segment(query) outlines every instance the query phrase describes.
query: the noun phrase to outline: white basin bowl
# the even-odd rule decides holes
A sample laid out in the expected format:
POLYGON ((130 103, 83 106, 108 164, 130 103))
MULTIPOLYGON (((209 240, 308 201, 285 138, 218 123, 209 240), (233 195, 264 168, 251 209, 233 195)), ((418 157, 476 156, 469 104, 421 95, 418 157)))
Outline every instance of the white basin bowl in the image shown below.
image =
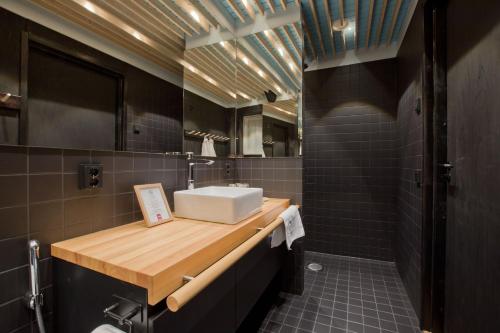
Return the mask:
POLYGON ((260 188, 246 188, 230 187, 211 186, 190 190, 174 191, 175 215, 178 217, 229 224, 235 224, 261 211, 263 202, 263 190, 260 188))

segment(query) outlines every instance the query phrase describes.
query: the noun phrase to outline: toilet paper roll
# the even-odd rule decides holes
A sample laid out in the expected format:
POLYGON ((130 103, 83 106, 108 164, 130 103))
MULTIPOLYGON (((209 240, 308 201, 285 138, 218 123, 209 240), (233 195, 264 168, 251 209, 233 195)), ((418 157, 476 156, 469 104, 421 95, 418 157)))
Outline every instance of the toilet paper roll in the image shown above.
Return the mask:
POLYGON ((125 332, 111 325, 107 324, 103 324, 94 329, 91 333, 125 333, 125 332))

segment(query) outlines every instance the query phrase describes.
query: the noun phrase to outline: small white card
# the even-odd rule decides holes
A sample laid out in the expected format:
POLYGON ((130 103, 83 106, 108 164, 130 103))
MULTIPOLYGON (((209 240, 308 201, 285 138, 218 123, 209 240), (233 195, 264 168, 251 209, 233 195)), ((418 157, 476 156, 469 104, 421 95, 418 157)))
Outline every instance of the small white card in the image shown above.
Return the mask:
POLYGON ((171 221, 173 217, 171 212, 163 189, 160 183, 155 184, 137 185, 134 187, 143 216, 148 227, 166 222, 171 221))

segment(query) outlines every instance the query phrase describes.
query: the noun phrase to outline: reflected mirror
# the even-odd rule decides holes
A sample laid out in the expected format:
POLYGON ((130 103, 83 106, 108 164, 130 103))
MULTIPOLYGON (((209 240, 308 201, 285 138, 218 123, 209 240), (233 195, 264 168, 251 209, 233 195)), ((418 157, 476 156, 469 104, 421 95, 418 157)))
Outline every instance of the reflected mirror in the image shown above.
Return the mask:
POLYGON ((273 157, 300 156, 301 150, 301 123, 302 45, 302 31, 300 21, 279 26, 221 41, 215 40, 196 47, 187 46, 184 56, 185 65, 184 78, 184 152, 192 152, 196 155, 212 156, 273 157))
POLYGON ((236 75, 237 99, 236 114, 236 133, 239 138, 237 148, 238 155, 245 157, 275 157, 298 156, 300 152, 301 139, 300 132, 302 65, 302 36, 300 22, 295 22, 237 38, 236 75))
POLYGON ((196 155, 225 157, 234 154, 234 145, 235 141, 234 126, 236 99, 235 89, 236 83, 236 45, 233 39, 187 49, 184 54, 185 67, 184 74, 184 152, 192 152, 196 155))

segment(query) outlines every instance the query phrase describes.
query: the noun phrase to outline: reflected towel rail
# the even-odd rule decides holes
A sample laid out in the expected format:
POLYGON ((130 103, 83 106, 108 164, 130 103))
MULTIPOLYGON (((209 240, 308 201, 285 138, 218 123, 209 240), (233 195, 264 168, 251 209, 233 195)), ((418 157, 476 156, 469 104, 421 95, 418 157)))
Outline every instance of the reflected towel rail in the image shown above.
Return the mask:
POLYGON ((20 109, 21 101, 21 97, 13 94, 9 93, 0 92, 0 107, 13 110, 18 110, 20 109))
POLYGON ((202 139, 206 137, 218 142, 228 142, 232 139, 226 136, 213 134, 208 132, 209 131, 193 130, 185 130, 184 132, 185 136, 195 137, 198 138, 202 139))
POLYGON ((188 281, 181 287, 167 297, 167 305, 170 311, 176 312, 203 290, 231 266, 263 240, 275 229, 281 224, 283 223, 283 219, 279 217, 263 228, 258 228, 256 234, 248 239, 225 256, 195 277, 188 281))

